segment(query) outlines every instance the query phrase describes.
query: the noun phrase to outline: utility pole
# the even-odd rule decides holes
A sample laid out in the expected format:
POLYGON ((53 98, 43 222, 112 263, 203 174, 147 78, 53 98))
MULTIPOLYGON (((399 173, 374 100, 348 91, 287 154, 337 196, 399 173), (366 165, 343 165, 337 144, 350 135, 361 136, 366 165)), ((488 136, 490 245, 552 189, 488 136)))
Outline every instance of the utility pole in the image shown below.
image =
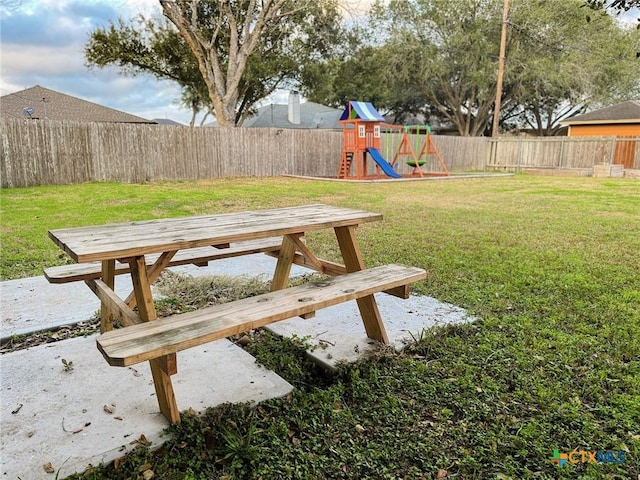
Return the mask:
POLYGON ((509 9, 509 0, 504 0, 503 14, 501 34, 500 50, 499 57, 495 104, 492 129, 492 137, 497 137, 499 133, 499 121, 501 105, 502 88, 503 82, 505 57, 506 51, 506 45, 507 25, 509 9))

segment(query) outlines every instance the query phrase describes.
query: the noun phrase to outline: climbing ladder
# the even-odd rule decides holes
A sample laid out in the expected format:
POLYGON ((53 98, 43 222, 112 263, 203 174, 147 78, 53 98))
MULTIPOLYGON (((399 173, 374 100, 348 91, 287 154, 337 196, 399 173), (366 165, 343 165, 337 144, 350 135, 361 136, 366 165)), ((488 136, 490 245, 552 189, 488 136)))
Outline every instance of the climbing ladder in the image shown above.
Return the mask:
POLYGON ((341 179, 348 178, 349 174, 354 155, 354 152, 344 152, 342 158, 338 171, 337 178, 341 179))

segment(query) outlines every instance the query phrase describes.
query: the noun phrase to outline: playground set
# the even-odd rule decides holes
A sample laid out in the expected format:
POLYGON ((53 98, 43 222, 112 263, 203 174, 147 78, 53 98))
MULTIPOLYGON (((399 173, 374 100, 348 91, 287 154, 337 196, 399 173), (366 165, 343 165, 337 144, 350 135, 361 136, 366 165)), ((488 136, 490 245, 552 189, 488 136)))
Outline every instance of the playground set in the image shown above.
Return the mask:
POLYGON ((429 125, 389 125, 370 102, 350 101, 339 120, 343 127, 343 147, 342 156, 337 176, 340 179, 360 180, 385 177, 398 179, 405 177, 447 176, 449 172, 433 141, 429 125), (423 171, 430 154, 438 160, 439 170, 423 171), (403 175, 399 171, 402 160, 413 169, 411 173, 403 175), (375 163, 375 173, 369 171, 368 162, 369 156, 375 163), (386 158, 391 158, 391 162, 387 162, 386 158), (400 140, 396 148, 396 144, 399 137, 400 140))

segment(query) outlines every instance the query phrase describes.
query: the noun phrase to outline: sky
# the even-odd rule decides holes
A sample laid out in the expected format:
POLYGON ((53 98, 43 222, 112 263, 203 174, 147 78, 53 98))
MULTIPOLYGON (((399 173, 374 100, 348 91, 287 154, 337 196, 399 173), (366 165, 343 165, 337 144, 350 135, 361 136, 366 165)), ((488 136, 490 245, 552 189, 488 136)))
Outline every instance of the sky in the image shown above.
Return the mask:
POLYGON ((189 123, 190 111, 179 108, 175 102, 180 96, 180 88, 168 81, 157 81, 153 76, 126 77, 118 74, 116 68, 90 69, 85 66, 83 49, 91 31, 100 26, 107 26, 110 19, 116 21, 119 16, 127 20, 140 12, 149 15, 160 11, 159 1, 155 0, 37 0, 0 0, 0 93, 4 95, 38 85, 149 119, 154 118, 170 118, 183 123, 189 123))
MULTIPOLYGON (((159 0, 0 0, 0 95, 5 95, 38 85, 149 119, 166 118, 188 125, 192 112, 179 106, 180 90, 176 84, 145 75, 130 77, 119 74, 116 68, 90 69, 85 66, 83 50, 90 32, 101 26, 108 26, 110 20, 114 22, 120 17, 127 20, 141 13, 146 16, 161 15, 159 0)), ((372 0, 344 0, 352 14, 367 8, 372 0)), ((274 103, 286 103, 287 92, 280 91, 269 100, 274 103)))
MULTIPOLYGON (((158 0, 0 0, 0 95, 5 95, 38 85, 148 119, 166 118, 186 124, 190 122, 191 112, 179 106, 180 88, 172 82, 160 81, 149 75, 130 77, 120 75, 115 67, 101 69, 85 67, 83 50, 90 32, 101 26, 108 26, 109 20, 116 22, 119 17, 128 20, 141 13, 148 17, 155 14, 161 15, 161 8, 158 0)), ((269 100, 274 103, 286 103, 287 93, 280 91, 269 100)), ((354 7, 363 7, 371 0, 347 0, 354 7)))

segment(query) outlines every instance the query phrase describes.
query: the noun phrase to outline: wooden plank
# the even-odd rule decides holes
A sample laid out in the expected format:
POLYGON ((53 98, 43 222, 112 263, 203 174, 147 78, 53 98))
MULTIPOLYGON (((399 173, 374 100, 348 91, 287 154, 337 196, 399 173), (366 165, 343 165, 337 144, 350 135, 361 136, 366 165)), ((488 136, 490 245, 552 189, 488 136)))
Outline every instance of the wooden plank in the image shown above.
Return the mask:
MULTIPOLYGON (((107 306, 111 312, 123 326, 130 326, 141 323, 143 322, 138 315, 122 300, 118 297, 112 289, 101 280, 87 280, 86 282, 89 287, 96 295, 101 300, 102 304, 107 306)), ((113 329, 109 329, 104 331, 109 331, 113 329)))
POLYGON ((68 229, 53 230, 49 232, 49 237, 78 263, 136 256, 153 253, 264 238, 300 233, 327 228, 332 228, 382 220, 382 215, 365 211, 324 205, 304 205, 306 206, 251 211, 225 214, 166 219, 68 229))
MULTIPOLYGON (((332 276, 342 275, 343 274, 348 273, 345 266, 341 264, 321 259, 318 259, 319 264, 319 268, 315 265, 308 262, 307 258, 301 254, 297 253, 296 254, 293 259, 293 262, 297 265, 318 271, 320 273, 332 276)), ((267 255, 276 256, 269 252, 268 251, 267 255)))
MULTIPOLYGON (((363 270, 365 267, 361 252, 358 245, 355 230, 356 227, 349 226, 347 227, 338 227, 334 229, 347 271, 352 272, 363 270)), ((373 295, 367 295, 357 299, 358 307, 368 336, 385 344, 389 343, 388 337, 378 308, 375 299, 373 295)))
POLYGON ((279 251, 278 259, 271 285, 271 291, 280 290, 287 287, 289 281, 291 268, 296 251, 297 244, 293 235, 284 235, 281 247, 279 251))
POLYGON ((348 301, 368 296, 374 293, 422 280, 427 276, 423 269, 398 265, 386 265, 331 278, 325 281, 298 286, 170 317, 164 318, 148 323, 106 332, 97 338, 97 346, 109 364, 115 366, 127 366, 206 343, 222 338, 348 301))
MULTIPOLYGON (((109 289, 113 291, 115 284, 115 260, 106 260, 102 262, 101 269, 102 280, 109 289)), ((100 329, 101 333, 108 331, 113 329, 112 316, 112 312, 107 302, 101 302, 101 309, 100 320, 101 318, 100 329)))
MULTIPOLYGON (((290 279, 290 272, 294 259, 297 255, 296 250, 301 244, 306 249, 301 239, 302 234, 297 234, 295 235, 285 235, 283 238, 283 242, 278 254, 278 259, 271 285, 271 291, 281 290, 287 287, 290 279)), ((300 314, 301 318, 307 319, 315 317, 315 312, 308 312, 304 314, 300 314)))
MULTIPOLYGON (((169 353, 163 357, 154 357, 149 363, 160 410, 171 423, 179 422, 180 417, 170 376, 177 373, 177 362, 175 353, 169 353)), ((147 323, 157 323, 157 315, 154 304, 144 256, 136 256, 129 261, 135 297, 141 320, 147 323)))
POLYGON ((140 317, 144 322, 156 320, 157 316, 153 300, 151 289, 151 284, 148 277, 144 256, 138 256, 131 259, 130 264, 133 286, 140 317))
MULTIPOLYGON (((177 241, 185 241, 189 238, 201 240, 203 231, 208 232, 214 229, 223 234, 247 231, 251 235, 254 231, 277 224, 277 228, 298 228, 302 221, 324 228, 343 222, 348 225, 361 218, 365 219, 380 215, 358 210, 346 209, 324 205, 307 205, 305 206, 241 212, 225 214, 161 219, 128 223, 84 227, 51 231, 67 239, 81 250, 83 246, 105 244, 108 246, 115 243, 133 243, 133 247, 137 247, 141 234, 152 234, 162 238, 156 239, 143 239, 143 246, 149 241, 167 239, 173 242, 178 235, 177 241)), ((215 241, 218 237, 217 232, 208 245, 225 244, 226 240, 215 241)), ((132 256, 121 253, 119 257, 132 256)))
MULTIPOLYGON (((176 251, 163 252, 151 266, 146 266, 147 272, 147 277, 149 284, 153 284, 168 265, 176 253, 176 251)), ((125 300, 125 303, 132 308, 136 305, 137 299, 136 301, 135 288, 125 300)))
MULTIPOLYGON (((332 276, 342 275, 348 273, 346 268, 344 265, 322 259, 318 259, 320 267, 316 269, 316 265, 310 264, 304 256, 298 253, 297 252, 292 262, 297 265, 315 270, 321 273, 332 276)), ((406 285, 383 291, 384 293, 404 299, 408 299, 410 295, 410 287, 406 285)), ((267 255, 276 256, 273 254, 268 252, 267 255)))
POLYGON ((180 415, 171 379, 172 372, 177 369, 175 355, 173 356, 166 356, 153 359, 149 362, 150 367, 154 381, 154 386, 160 410, 163 415, 168 419, 170 423, 174 424, 180 422, 180 415))
POLYGON ((311 265, 311 269, 312 268, 318 271, 322 271, 323 267, 322 263, 313 253, 302 240, 301 236, 293 235, 289 236, 296 246, 297 251, 301 253, 304 259, 306 265, 311 265))
POLYGON ((349 226, 334 229, 345 265, 348 272, 351 272, 365 269, 365 265, 360 248, 359 250, 356 234, 356 226, 349 226))
MULTIPOLYGON (((171 260, 169 267, 189 264, 206 265, 210 261, 251 254, 277 252, 283 239, 277 237, 233 243, 227 248, 209 247, 201 247, 179 251, 171 260)), ((100 278, 101 274, 101 262, 93 262, 51 267, 44 270, 44 275, 50 283, 63 283, 100 278)), ((130 273, 129 264, 116 262, 114 274, 118 275, 130 273)), ((155 254, 146 256, 148 266, 153 264, 159 256, 155 254)))
POLYGON ((392 289, 386 290, 382 293, 384 293, 395 296, 402 299, 408 299, 410 295, 410 287, 409 285, 406 285, 402 286, 396 287, 392 289))

